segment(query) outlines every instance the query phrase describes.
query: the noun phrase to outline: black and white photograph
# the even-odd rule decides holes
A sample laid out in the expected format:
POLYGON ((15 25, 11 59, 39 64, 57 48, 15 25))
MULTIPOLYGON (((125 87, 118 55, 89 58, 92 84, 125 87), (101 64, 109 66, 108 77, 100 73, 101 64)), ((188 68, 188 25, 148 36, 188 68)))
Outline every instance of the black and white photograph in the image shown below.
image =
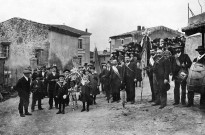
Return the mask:
POLYGON ((0 135, 205 135, 205 0, 0 0, 0 127, 0 135))

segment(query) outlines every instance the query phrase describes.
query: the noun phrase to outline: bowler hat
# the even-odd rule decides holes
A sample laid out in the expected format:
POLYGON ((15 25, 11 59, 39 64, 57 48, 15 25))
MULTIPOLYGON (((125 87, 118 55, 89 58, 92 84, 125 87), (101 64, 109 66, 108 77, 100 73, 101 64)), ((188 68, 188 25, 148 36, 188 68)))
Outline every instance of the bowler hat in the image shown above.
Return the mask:
POLYGON ((170 88, 170 84, 169 83, 165 83, 163 86, 163 90, 164 90, 168 91, 170 88))
POLYGON ((194 50, 199 51, 205 51, 204 47, 202 46, 198 46, 198 48, 194 50))
POLYGON ((176 44, 171 48, 175 49, 182 48, 184 47, 182 46, 178 43, 176 44))
POLYGON ((26 74, 30 74, 32 72, 28 69, 24 69, 23 73, 26 74))
POLYGON ((59 78, 62 77, 64 78, 66 76, 62 75, 59 75, 59 78))

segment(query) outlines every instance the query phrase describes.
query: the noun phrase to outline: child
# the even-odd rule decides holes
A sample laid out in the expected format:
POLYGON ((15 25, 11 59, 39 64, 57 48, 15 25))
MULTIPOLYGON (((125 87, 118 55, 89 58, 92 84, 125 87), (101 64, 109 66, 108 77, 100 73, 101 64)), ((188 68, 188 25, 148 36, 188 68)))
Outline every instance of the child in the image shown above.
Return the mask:
POLYGON ((56 83, 55 88, 54 94, 55 96, 58 100, 59 106, 59 111, 55 114, 61 114, 59 113, 65 114, 65 105, 68 92, 67 88, 67 84, 64 80, 64 75, 60 75, 59 77, 59 81, 56 83))
POLYGON ((140 69, 140 62, 137 62, 137 68, 136 72, 137 76, 137 80, 136 83, 137 87, 141 87, 142 79, 142 69, 140 69), (139 85, 138 86, 138 84, 139 84, 139 85))
POLYGON ((82 108, 81 112, 85 111, 85 104, 87 101, 87 113, 89 110, 89 103, 91 99, 90 98, 90 93, 91 95, 90 90, 91 89, 90 84, 89 72, 90 71, 86 70, 85 69, 84 74, 81 81, 81 94, 82 98, 81 99, 83 103, 83 110, 82 108))
POLYGON ((72 108, 74 112, 76 106, 77 107, 78 107, 77 102, 76 91, 77 93, 77 87, 75 85, 75 81, 71 81, 70 84, 70 89, 68 89, 68 95, 70 102, 74 103, 73 104, 73 107, 72 108))
POLYGON ((41 81, 40 80, 40 76, 38 75, 36 75, 35 80, 32 82, 31 87, 31 92, 33 93, 32 96, 32 100, 31 111, 33 112, 35 108, 36 101, 38 101, 38 108, 39 110, 43 110, 43 108, 41 106, 41 100, 43 96, 43 88, 42 90, 43 86, 43 85, 41 81))

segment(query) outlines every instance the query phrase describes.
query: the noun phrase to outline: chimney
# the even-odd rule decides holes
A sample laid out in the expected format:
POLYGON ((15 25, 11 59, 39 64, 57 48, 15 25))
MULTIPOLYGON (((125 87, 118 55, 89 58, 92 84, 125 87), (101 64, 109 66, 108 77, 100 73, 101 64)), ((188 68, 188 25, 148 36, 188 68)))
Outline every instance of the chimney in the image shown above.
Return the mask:
POLYGON ((85 32, 88 32, 88 29, 86 27, 85 32))
POLYGON ((141 31, 141 26, 137 26, 137 31, 141 31))
POLYGON ((145 29, 145 27, 143 25, 142 28, 143 32, 145 29))

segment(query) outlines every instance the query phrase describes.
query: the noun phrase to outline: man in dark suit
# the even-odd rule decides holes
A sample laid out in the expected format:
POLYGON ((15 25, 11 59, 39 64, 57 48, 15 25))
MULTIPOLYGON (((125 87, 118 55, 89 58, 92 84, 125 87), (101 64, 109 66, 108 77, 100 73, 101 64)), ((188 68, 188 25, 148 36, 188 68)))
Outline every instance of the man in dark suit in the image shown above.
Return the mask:
POLYGON ((109 103, 110 97, 110 93, 111 95, 110 90, 110 76, 111 66, 109 61, 108 61, 105 67, 105 69, 103 69, 102 73, 100 75, 101 82, 106 93, 106 95, 108 103, 109 103))
POLYGON ((28 112, 29 101, 30 91, 30 77, 29 79, 31 72, 31 71, 27 69, 26 68, 23 72, 23 77, 19 79, 16 85, 16 89, 18 92, 18 94, 20 98, 20 100, 18 108, 19 112, 21 117, 25 117, 25 115, 32 115, 32 114, 28 112), (23 110, 24 108, 25 114, 24 116, 23 110))
POLYGON ((134 104, 135 100, 135 82, 137 81, 136 76, 137 71, 136 73, 136 71, 137 67, 135 63, 134 62, 130 62, 131 58, 130 60, 130 57, 125 57, 125 62, 126 62, 124 66, 125 66, 125 70, 124 79, 125 87, 127 88, 125 88, 127 95, 127 102, 130 102, 131 100, 131 104, 134 104))
POLYGON ((43 97, 43 84, 41 80, 40 79, 40 75, 37 75, 35 80, 31 83, 31 92, 33 93, 32 96, 32 103, 31 108, 32 112, 34 111, 36 103, 37 100, 38 102, 38 108, 39 110, 43 110, 43 108, 41 106, 41 100, 43 97))
POLYGON ((120 98, 120 89, 122 81, 122 78, 120 74, 120 67, 116 64, 118 64, 117 61, 118 60, 114 60, 113 59, 112 64, 113 65, 110 72, 110 84, 112 93, 113 101, 111 102, 115 102, 115 101, 119 102, 120 98))
POLYGON ((153 104, 153 106, 158 105, 160 105, 159 109, 160 109, 164 108, 167 104, 167 90, 164 89, 165 84, 169 83, 169 75, 171 70, 170 69, 171 64, 170 61, 163 56, 164 55, 163 52, 162 48, 160 48, 157 50, 157 54, 154 58, 153 75, 153 82, 155 94, 156 95, 155 104, 153 104))
POLYGON ((49 105, 50 105, 49 109, 52 109, 53 107, 53 99, 55 102, 55 107, 58 108, 58 103, 57 98, 54 97, 54 93, 56 82, 58 81, 59 75, 57 72, 57 67, 55 66, 52 67, 52 72, 49 74, 47 79, 48 81, 48 89, 49 101, 49 105))
POLYGON ((188 73, 188 69, 190 68, 192 63, 189 56, 188 55, 183 53, 182 49, 183 47, 178 44, 176 44, 173 48, 175 54, 174 55, 172 62, 172 70, 173 76, 172 81, 173 79, 175 83, 174 92, 174 99, 175 101, 173 105, 178 105, 180 101, 180 85, 182 90, 181 97, 181 103, 182 105, 186 105, 186 78, 185 80, 181 80, 179 77, 179 72, 183 70, 188 73))

